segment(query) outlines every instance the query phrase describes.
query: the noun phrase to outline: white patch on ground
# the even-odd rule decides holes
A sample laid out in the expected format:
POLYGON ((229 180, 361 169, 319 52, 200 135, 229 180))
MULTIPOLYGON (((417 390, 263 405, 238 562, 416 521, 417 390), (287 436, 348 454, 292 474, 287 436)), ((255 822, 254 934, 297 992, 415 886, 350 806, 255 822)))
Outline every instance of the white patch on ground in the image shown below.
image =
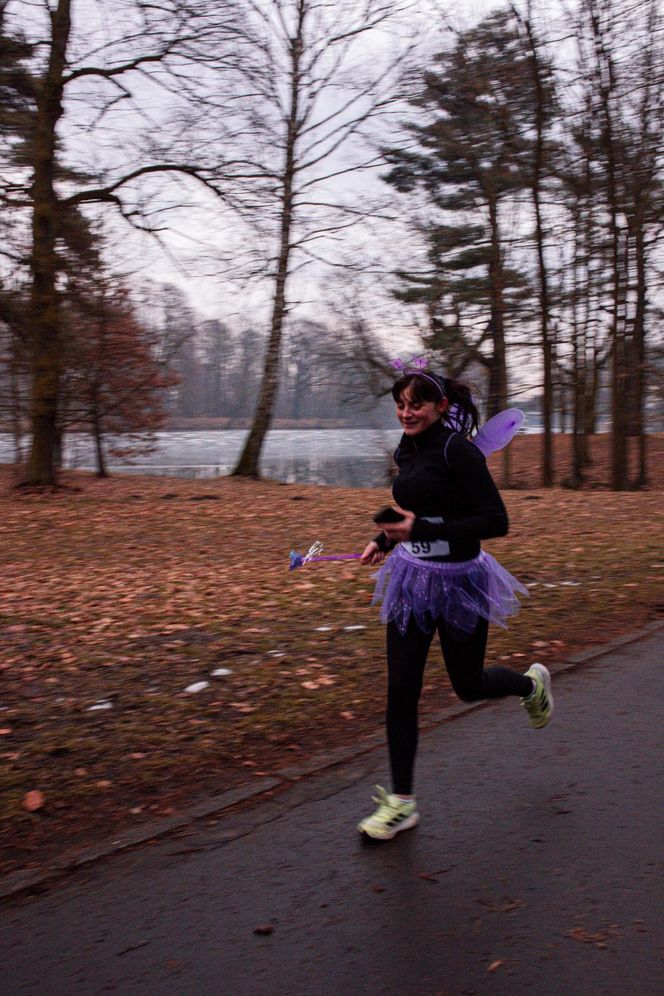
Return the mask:
POLYGON ((184 692, 192 694, 198 693, 202 691, 211 684, 207 681, 200 681, 191 684, 184 689, 184 692))

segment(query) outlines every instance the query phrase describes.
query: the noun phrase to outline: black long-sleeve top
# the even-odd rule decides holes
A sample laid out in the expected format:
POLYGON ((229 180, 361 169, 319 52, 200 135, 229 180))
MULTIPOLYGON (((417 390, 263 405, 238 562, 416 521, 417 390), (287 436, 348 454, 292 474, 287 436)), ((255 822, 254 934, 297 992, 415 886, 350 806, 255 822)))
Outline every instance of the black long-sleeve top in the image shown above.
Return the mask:
MULTIPOLYGON (((449 555, 432 558, 441 561, 463 561, 479 556, 480 540, 508 534, 509 522, 505 507, 480 450, 460 434, 454 432, 441 423, 436 423, 415 436, 403 435, 395 454, 398 474, 393 483, 393 494, 397 505, 416 514, 410 542, 447 540, 450 550, 449 555), (443 522, 425 522, 425 517, 442 518, 443 522)), ((375 540, 384 551, 394 546, 382 532, 375 540)))

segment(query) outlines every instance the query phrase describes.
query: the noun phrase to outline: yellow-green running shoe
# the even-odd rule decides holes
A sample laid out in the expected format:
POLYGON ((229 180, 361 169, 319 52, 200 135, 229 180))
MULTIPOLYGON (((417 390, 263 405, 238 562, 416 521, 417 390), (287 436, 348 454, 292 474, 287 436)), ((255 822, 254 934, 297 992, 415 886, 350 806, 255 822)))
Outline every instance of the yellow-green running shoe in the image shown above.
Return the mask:
POLYGON ((419 823, 420 817, 417 811, 415 800, 409 801, 403 801, 394 795, 387 793, 383 787, 375 785, 376 795, 372 797, 378 807, 374 813, 360 822, 357 827, 360 833, 377 840, 389 840, 394 838, 400 831, 408 829, 419 823))
POLYGON ((550 721, 554 710, 554 704, 551 689, 551 680, 548 668, 538 663, 534 663, 525 673, 534 683, 535 687, 530 696, 520 699, 528 714, 531 726, 537 729, 545 727, 550 721))

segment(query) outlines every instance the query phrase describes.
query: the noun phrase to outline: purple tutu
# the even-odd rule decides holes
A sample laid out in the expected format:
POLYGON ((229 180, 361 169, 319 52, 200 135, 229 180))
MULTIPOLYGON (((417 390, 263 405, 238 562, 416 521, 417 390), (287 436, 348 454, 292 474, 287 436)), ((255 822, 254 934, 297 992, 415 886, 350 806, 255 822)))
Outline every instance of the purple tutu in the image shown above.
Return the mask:
POLYGON ((412 615, 419 628, 426 632, 431 631, 439 620, 444 620, 452 627, 467 633, 474 632, 480 616, 505 628, 507 618, 520 610, 517 594, 528 595, 527 589, 489 554, 483 551, 473 560, 458 562, 440 562, 415 557, 398 546, 374 576, 377 582, 372 604, 382 603, 381 618, 382 623, 394 622, 401 634, 405 633, 412 615))

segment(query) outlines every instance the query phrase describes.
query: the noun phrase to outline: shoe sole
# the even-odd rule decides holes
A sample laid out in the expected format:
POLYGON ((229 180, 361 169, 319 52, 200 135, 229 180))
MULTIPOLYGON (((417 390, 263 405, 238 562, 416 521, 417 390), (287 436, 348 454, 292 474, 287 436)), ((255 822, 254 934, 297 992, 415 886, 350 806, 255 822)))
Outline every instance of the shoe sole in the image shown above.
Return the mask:
POLYGON ((540 676, 544 685, 549 705, 549 711, 545 718, 535 723, 531 722, 531 726, 536 729, 541 729, 548 725, 551 720, 554 710, 554 701, 551 688, 551 678, 548 669, 541 665, 532 665, 537 668, 537 672, 540 676))
POLYGON ((401 823, 391 831, 386 834, 376 835, 372 833, 360 824, 357 829, 364 839, 375 841, 384 841, 394 839, 400 832, 411 828, 417 825, 420 821, 420 813, 413 813, 401 823))

